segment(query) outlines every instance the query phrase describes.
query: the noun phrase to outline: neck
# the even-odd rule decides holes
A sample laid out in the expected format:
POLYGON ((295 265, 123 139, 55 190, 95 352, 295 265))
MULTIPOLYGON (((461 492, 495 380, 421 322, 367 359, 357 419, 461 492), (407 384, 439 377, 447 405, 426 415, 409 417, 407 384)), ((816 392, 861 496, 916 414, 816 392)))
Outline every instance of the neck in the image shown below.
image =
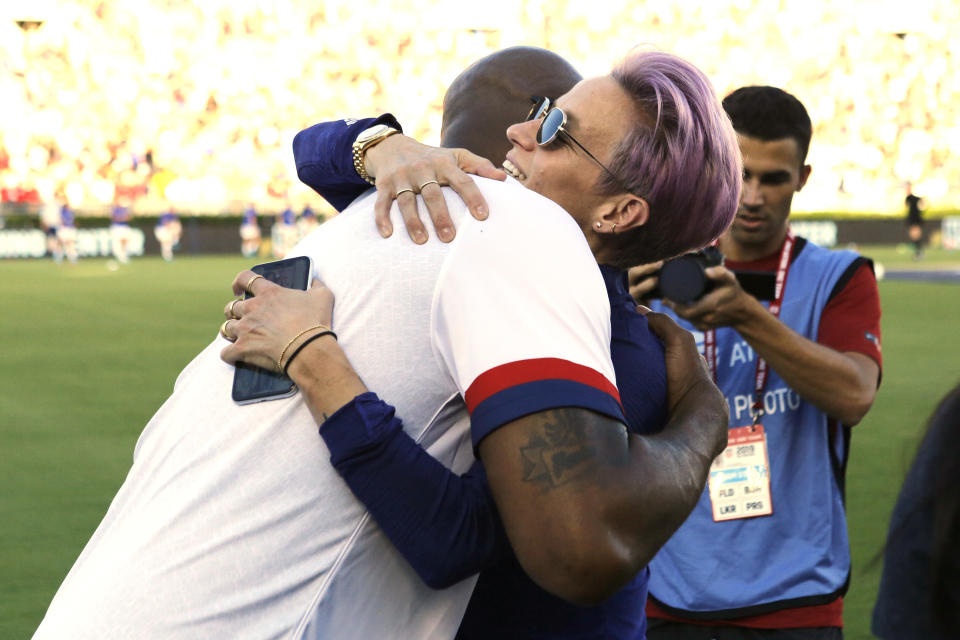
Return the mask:
POLYGON ((749 262, 768 257, 780 249, 787 235, 787 229, 785 226, 783 231, 769 242, 754 244, 746 244, 735 239, 730 231, 724 234, 719 240, 719 247, 726 259, 737 262, 749 262))

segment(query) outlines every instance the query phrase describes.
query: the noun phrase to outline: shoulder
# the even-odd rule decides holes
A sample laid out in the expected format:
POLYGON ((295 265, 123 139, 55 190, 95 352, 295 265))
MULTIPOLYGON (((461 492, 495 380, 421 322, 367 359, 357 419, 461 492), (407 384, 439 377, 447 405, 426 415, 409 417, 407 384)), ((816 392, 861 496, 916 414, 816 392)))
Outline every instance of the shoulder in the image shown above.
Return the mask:
MULTIPOLYGON (((552 201, 509 178, 504 182, 475 177, 475 181, 488 204, 490 213, 485 221, 477 221, 471 217, 457 195, 450 188, 445 188, 448 205, 458 229, 457 236, 463 244, 481 243, 492 247, 513 247, 531 256, 539 252, 563 255, 564 249, 578 247, 589 251, 584 235, 569 213, 552 201)), ((589 259, 595 263, 591 254, 589 259)))
POLYGON ((520 222, 531 220, 539 221, 545 218, 556 218, 576 229, 576 225, 569 213, 553 201, 524 186, 512 178, 508 178, 504 182, 480 177, 474 177, 475 182, 487 200, 492 212, 496 208, 517 213, 520 222))
MULTIPOLYGON (((828 249, 803 238, 803 243, 797 256, 795 262, 800 264, 811 263, 816 264, 818 269, 843 269, 857 262, 871 262, 854 251, 846 249, 828 249)), ((825 276, 829 274, 824 272, 825 276)))

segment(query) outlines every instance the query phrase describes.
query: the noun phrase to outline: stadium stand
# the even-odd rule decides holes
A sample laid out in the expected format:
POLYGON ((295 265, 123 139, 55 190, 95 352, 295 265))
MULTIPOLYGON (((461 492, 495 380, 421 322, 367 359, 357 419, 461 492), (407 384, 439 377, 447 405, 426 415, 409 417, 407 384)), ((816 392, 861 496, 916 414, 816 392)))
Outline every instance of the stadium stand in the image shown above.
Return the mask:
POLYGON ((172 204, 183 212, 239 214, 249 201, 265 212, 280 212, 288 200, 299 209, 311 198, 293 174, 289 142, 299 129, 320 120, 392 110, 412 133, 430 143, 439 140, 441 97, 447 83, 470 62, 496 48, 519 44, 541 45, 561 53, 587 74, 602 73, 633 44, 644 43, 674 51, 698 63, 714 80, 720 93, 748 83, 785 86, 811 107, 816 139, 810 161, 816 168, 801 203, 805 210, 899 212, 904 180, 936 207, 960 204, 960 165, 950 161, 950 150, 960 146, 960 43, 950 32, 960 21, 960 5, 950 0, 921 0, 908 3, 876 0, 781 2, 746 0, 710 3, 609 1, 602 4, 563 0, 489 1, 474 9, 462 3, 375 0, 370 2, 287 0, 264 4, 253 0, 142 0, 133 4, 82 0, 52 4, 32 3, 28 13, 0 10, 0 195, 4 203, 40 203, 60 188, 77 212, 107 214, 114 202, 130 200, 135 214, 159 214, 172 204))

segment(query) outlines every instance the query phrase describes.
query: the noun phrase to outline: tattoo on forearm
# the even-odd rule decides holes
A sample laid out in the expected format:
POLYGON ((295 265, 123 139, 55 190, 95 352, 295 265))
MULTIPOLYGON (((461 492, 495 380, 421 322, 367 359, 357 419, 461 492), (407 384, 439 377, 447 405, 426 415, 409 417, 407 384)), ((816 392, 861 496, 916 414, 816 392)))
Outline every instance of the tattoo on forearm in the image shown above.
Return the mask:
POLYGON ((584 424, 570 415, 569 411, 561 409, 551 412, 552 421, 546 424, 530 437, 528 444, 520 448, 523 465, 523 481, 542 485, 545 491, 568 483, 595 469, 597 452, 587 435, 587 430, 584 424))

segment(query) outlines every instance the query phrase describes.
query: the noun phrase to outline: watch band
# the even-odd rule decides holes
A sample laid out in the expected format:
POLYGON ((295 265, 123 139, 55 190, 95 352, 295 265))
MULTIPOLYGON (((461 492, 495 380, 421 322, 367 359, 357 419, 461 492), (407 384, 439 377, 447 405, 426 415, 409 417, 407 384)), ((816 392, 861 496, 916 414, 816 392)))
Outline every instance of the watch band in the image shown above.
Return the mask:
POLYGON ((370 177, 367 173, 365 166, 365 155, 368 150, 388 137, 399 132, 397 129, 381 124, 361 132, 352 146, 352 155, 355 170, 360 177, 372 185, 375 184, 375 179, 370 177))

